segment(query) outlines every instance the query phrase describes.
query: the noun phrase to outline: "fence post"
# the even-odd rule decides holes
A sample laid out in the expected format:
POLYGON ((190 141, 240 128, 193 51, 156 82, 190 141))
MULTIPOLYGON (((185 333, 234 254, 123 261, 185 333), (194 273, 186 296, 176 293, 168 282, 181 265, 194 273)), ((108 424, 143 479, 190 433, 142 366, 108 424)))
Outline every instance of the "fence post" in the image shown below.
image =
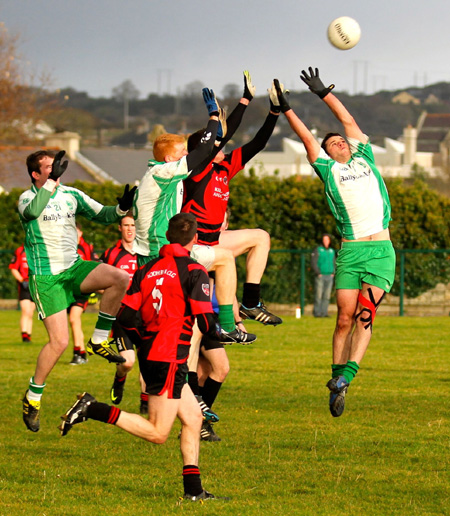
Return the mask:
POLYGON ((403 250, 399 250, 400 256, 400 278, 399 301, 399 316, 403 316, 404 314, 404 287, 405 265, 405 254, 403 250))
POLYGON ((302 250, 301 255, 301 269, 300 290, 300 305, 303 316, 305 304, 305 276, 306 272, 305 261, 305 254, 302 250))

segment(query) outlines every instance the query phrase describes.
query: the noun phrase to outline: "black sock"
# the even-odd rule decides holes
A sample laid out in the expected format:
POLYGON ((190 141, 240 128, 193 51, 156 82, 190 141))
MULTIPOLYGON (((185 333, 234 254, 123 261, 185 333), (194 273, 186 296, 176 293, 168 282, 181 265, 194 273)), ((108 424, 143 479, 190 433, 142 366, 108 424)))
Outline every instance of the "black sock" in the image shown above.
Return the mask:
POLYGON ((203 489, 201 482, 200 473, 198 466, 194 465, 187 465, 183 467, 183 478, 184 492, 189 495, 196 496, 202 493, 203 489))
POLYGON ((126 376, 119 377, 116 371, 114 382, 123 383, 125 383, 127 376, 127 374, 124 375, 126 376))
POLYGON ((244 283, 243 289, 243 293, 242 304, 247 308, 255 308, 259 304, 260 300, 260 284, 250 283, 244 283))
POLYGON ((114 425, 117 421, 120 415, 121 410, 116 407, 100 402, 93 402, 88 406, 87 411, 87 418, 114 425))
POLYGON ((82 351, 80 351, 79 354, 84 360, 86 357, 86 351, 84 350, 82 351))
POLYGON ((205 382, 203 387, 199 388, 204 402, 211 408, 215 400, 222 385, 222 383, 216 381, 209 377, 208 377, 205 382))
POLYGON ((194 395, 200 395, 198 380, 198 376, 196 372, 190 371, 188 373, 188 383, 194 395))

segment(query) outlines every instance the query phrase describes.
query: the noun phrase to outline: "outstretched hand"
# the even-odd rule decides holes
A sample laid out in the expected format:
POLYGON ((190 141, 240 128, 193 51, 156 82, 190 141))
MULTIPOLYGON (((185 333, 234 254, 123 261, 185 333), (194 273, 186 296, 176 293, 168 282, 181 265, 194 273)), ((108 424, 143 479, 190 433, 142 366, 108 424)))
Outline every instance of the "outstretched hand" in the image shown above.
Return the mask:
POLYGON ((202 90, 203 98, 207 108, 209 116, 219 116, 219 110, 220 108, 213 90, 207 88, 203 88, 202 90))
POLYGON ((219 141, 223 140, 225 137, 227 133, 226 112, 225 110, 219 107, 219 123, 217 131, 216 138, 219 141))
MULTIPOLYGON (((273 82, 272 88, 274 88, 276 92, 277 97, 280 108, 283 113, 290 110, 291 108, 288 102, 289 91, 284 89, 284 87, 282 83, 281 85, 278 79, 274 79, 273 82)), ((270 89, 269 92, 270 94, 270 89)), ((272 98, 271 101, 272 103, 272 98)))
POLYGON ((126 184, 124 191, 121 197, 116 198, 118 202, 120 210, 126 212, 130 210, 133 204, 134 195, 137 189, 137 185, 130 189, 129 184, 126 184))
POLYGON ((303 82, 307 85, 311 92, 315 93, 317 95, 322 99, 336 86, 332 84, 326 88, 319 76, 319 72, 318 68, 312 69, 312 67, 308 67, 309 74, 304 70, 302 70, 300 77, 303 82))
POLYGON ((52 166, 52 170, 50 174, 49 173, 49 178, 53 180, 57 181, 66 170, 68 165, 68 161, 67 160, 62 163, 61 162, 65 154, 65 150, 60 150, 55 156, 52 166))
POLYGON ((243 72, 244 76, 244 89, 243 98, 244 98, 250 101, 253 99, 256 91, 256 87, 253 85, 250 73, 247 69, 243 72))

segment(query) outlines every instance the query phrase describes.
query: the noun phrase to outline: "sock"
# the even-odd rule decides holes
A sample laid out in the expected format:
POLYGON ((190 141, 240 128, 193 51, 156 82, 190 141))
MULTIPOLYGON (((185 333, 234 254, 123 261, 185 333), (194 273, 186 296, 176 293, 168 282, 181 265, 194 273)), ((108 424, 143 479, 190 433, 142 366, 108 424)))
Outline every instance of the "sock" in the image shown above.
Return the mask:
POLYGON ((73 349, 74 355, 81 355, 81 348, 79 346, 75 347, 75 345, 73 349))
POLYGON ((87 418, 114 425, 115 425, 120 415, 121 411, 118 407, 110 406, 108 404, 100 402, 93 402, 88 406, 87 411, 87 418))
POLYGON ((141 392, 140 396, 140 400, 146 402, 148 402, 148 393, 144 392, 141 392))
POLYGON ((198 382, 198 377, 197 373, 193 371, 189 371, 188 374, 188 383, 194 395, 200 395, 200 390, 198 382))
POLYGON ((347 364, 332 364, 331 368, 332 370, 332 378, 335 378, 343 374, 344 369, 346 365, 347 364))
POLYGON ((214 380, 212 378, 208 377, 205 382, 203 387, 200 388, 200 392, 203 399, 206 404, 211 408, 215 400, 222 385, 222 383, 214 380))
POLYGON ((81 351, 80 349, 79 355, 84 359, 86 359, 86 352, 85 350, 81 351))
POLYGON ((116 371, 115 375, 114 382, 123 383, 125 383, 127 376, 127 374, 124 375, 126 376, 119 377, 116 371))
POLYGON ((113 324, 116 319, 115 316, 110 315, 102 312, 99 312, 97 321, 94 332, 91 338, 92 343, 99 344, 107 340, 113 324))
POLYGON ((219 305, 219 322, 221 326, 226 332, 230 332, 235 330, 235 323, 233 311, 233 304, 227 305, 219 305))
POLYGON ((45 387, 46 386, 45 382, 43 385, 39 385, 34 382, 34 378, 33 376, 30 380, 27 395, 28 400, 33 401, 40 401, 45 387))
POLYGON ((343 372, 341 373, 346 379, 349 383, 353 380, 359 369, 359 365, 356 362, 352 361, 348 361, 344 368, 343 372))
POLYGON ((203 489, 201 482, 200 473, 198 466, 192 465, 184 465, 183 468, 183 480, 184 492, 193 496, 196 496, 202 493, 203 489))
POLYGON ((243 289, 243 293, 242 304, 247 308, 255 308, 259 304, 260 300, 260 284, 250 283, 244 283, 243 289))
POLYGON ((22 340, 24 342, 30 342, 31 340, 31 335, 24 331, 25 332, 21 332, 22 340))

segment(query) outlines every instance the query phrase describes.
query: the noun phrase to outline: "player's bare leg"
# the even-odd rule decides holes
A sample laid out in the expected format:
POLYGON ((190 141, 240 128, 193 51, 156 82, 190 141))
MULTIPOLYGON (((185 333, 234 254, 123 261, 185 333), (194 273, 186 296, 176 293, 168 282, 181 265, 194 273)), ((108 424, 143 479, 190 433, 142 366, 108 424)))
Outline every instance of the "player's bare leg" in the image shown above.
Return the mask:
POLYGON ((268 311, 261 299, 260 286, 261 279, 266 267, 268 255, 270 248, 270 237, 268 233, 259 229, 243 229, 245 230, 224 231, 220 233, 219 246, 231 250, 234 257, 247 253, 246 272, 246 281, 244 288, 242 303, 240 310, 240 317, 244 319, 249 318, 268 325, 277 325, 282 323, 282 319, 268 311))

